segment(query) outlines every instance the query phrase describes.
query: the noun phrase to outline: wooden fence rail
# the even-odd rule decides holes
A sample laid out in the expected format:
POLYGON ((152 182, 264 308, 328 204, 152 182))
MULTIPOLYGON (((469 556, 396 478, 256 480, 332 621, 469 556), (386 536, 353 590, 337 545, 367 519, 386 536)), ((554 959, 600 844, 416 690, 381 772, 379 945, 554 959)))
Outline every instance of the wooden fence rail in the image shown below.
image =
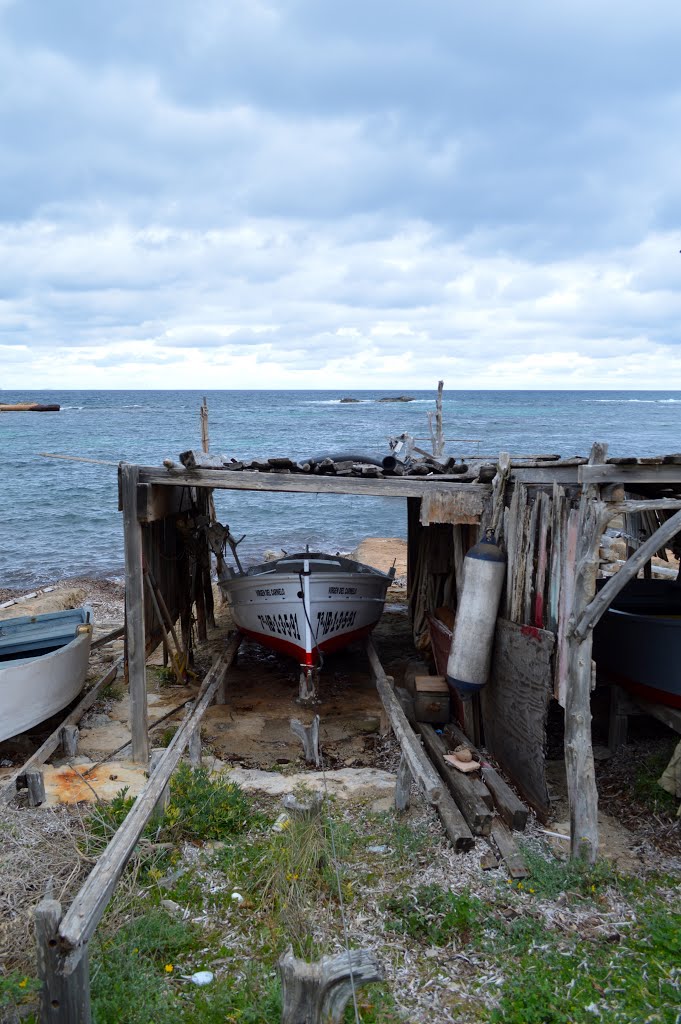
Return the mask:
POLYGON ((188 744, 192 743, 196 754, 196 738, 204 712, 224 687, 226 674, 237 653, 241 637, 236 636, 206 675, 194 705, 187 712, 178 730, 157 764, 131 810, 89 875, 65 914, 56 900, 44 900, 36 910, 36 939, 38 947, 38 965, 43 986, 40 1024, 91 1024, 89 991, 88 944, 102 916, 128 861, 188 744))

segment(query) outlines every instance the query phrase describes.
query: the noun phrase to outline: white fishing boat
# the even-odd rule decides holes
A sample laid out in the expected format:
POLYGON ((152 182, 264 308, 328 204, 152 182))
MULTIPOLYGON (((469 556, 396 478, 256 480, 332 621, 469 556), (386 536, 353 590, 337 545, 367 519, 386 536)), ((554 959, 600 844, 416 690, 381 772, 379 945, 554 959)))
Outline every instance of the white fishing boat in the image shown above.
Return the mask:
POLYGON ((92 631, 92 611, 87 605, 75 609, 33 616, 26 616, 0 621, 0 741, 16 736, 49 718, 67 706, 82 689, 87 672, 92 631))
POLYGON ((381 617, 387 590, 395 575, 394 567, 387 573, 339 555, 306 552, 289 555, 236 572, 227 567, 219 582, 222 592, 231 609, 235 623, 242 633, 270 648, 296 658, 301 667, 300 700, 309 700, 315 696, 315 676, 324 654, 337 650, 370 633, 381 617))

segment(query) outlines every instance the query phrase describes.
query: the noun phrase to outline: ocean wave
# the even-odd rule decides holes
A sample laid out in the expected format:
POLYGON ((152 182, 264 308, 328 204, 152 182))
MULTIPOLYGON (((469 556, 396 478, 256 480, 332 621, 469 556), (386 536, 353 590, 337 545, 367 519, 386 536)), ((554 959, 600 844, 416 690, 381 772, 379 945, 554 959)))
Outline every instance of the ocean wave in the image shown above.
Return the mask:
POLYGON ((587 404, 629 404, 633 403, 638 404, 681 404, 681 399, 628 399, 619 398, 615 399, 584 399, 583 402, 587 404))

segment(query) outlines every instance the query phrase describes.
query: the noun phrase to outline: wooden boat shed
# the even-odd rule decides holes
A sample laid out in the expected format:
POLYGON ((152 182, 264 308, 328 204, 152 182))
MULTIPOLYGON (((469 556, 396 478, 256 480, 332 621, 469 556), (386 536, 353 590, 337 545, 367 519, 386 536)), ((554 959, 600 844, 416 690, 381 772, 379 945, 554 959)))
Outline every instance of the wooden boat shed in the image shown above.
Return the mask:
POLYGON ((542 818, 550 812, 544 753, 547 712, 552 696, 565 710, 565 754, 570 810, 572 855, 595 861, 598 848, 597 794, 591 736, 591 692, 595 684, 591 631, 619 591, 658 553, 672 546, 681 528, 681 454, 651 459, 607 459, 607 445, 594 444, 590 456, 561 459, 556 456, 480 458, 465 471, 386 475, 377 470, 318 473, 282 458, 247 464, 200 458, 156 467, 120 464, 119 497, 124 520, 126 581, 127 669, 129 679, 133 760, 144 763, 150 758, 144 659, 163 639, 162 620, 180 622, 183 634, 190 632, 193 617, 201 640, 213 615, 208 538, 214 489, 391 497, 405 501, 408 520, 408 584, 415 645, 423 650, 429 641, 428 617, 443 605, 455 611, 466 551, 491 527, 507 552, 508 566, 497 623, 491 678, 482 693, 478 712, 486 746, 542 818), (612 521, 623 516, 638 545, 597 594, 603 533, 612 521))

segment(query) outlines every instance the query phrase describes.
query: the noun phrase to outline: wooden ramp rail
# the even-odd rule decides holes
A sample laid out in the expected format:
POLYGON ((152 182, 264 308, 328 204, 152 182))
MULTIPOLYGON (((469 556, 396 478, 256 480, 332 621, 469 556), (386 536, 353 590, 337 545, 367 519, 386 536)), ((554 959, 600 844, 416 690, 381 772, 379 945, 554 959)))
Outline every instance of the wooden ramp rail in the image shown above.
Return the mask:
POLYGON ((390 724, 402 750, 402 758, 398 772, 398 785, 396 793, 396 805, 399 811, 408 805, 408 794, 412 778, 417 782, 427 799, 437 810, 446 833, 457 851, 470 850, 474 845, 474 838, 464 818, 452 797, 445 790, 442 782, 405 715, 394 693, 389 677, 385 674, 373 642, 369 638, 366 643, 366 649, 377 690, 390 724))
POLYGON ((41 1024, 91 1024, 89 990, 88 945, 145 826, 155 810, 186 747, 192 745, 195 753, 201 718, 208 707, 224 688, 226 674, 237 653, 241 637, 236 636, 212 666, 203 682, 194 705, 189 709, 173 739, 160 758, 126 818, 99 859, 66 913, 62 916, 60 904, 54 900, 44 900, 36 910, 36 936, 38 947, 38 963, 42 983, 41 1024))

